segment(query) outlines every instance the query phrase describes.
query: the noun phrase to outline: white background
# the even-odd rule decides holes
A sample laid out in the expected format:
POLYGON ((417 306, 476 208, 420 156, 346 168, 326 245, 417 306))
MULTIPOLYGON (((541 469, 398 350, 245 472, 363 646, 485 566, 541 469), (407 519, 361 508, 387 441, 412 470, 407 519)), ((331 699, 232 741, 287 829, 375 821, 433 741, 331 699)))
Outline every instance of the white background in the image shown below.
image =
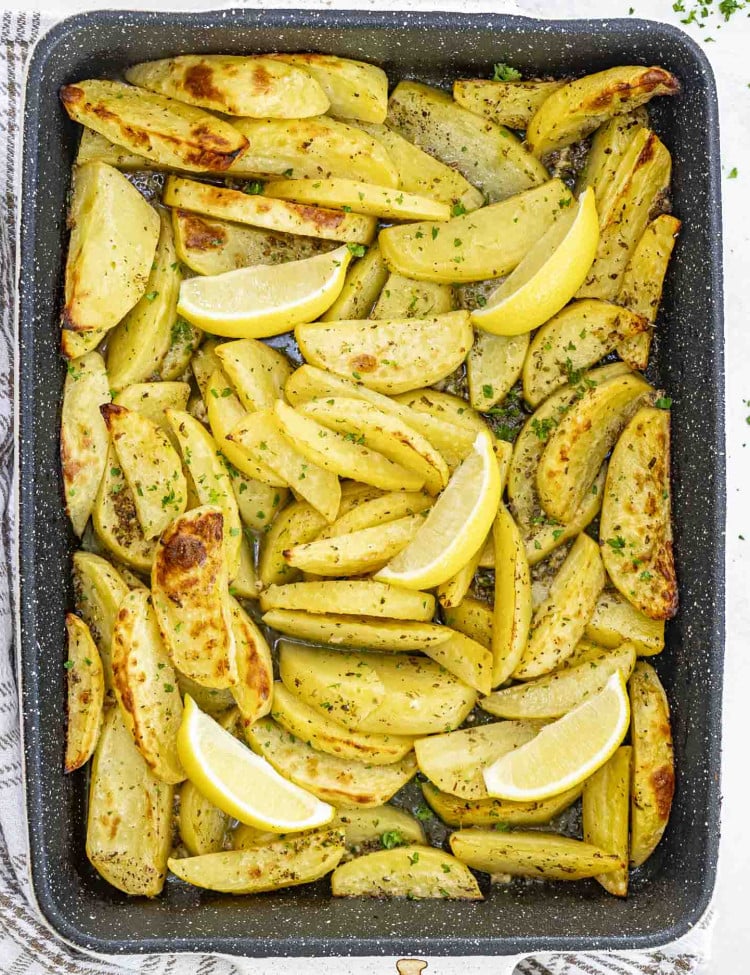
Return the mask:
MULTIPOLYGON (((750 269, 750 4, 724 24, 719 13, 712 13, 702 31, 691 25, 684 28, 703 44, 716 74, 720 101, 724 216, 727 452, 728 468, 727 572, 727 636, 724 703, 723 818, 719 878, 714 903, 716 917, 707 972, 718 975, 739 975, 750 971, 750 882, 750 841, 747 828, 750 793, 747 756, 750 727, 750 587, 748 580, 750 541, 750 326, 746 293, 750 269), (737 178, 727 178, 734 167, 738 170, 737 178), (706 35, 715 40, 705 44, 706 35)), ((510 12, 550 18, 628 16, 633 5, 633 16, 679 24, 687 13, 673 12, 671 0, 520 0, 517 4, 509 0, 359 0, 328 2, 254 0, 252 7, 342 7, 362 9, 417 9, 510 12)), ((247 967, 257 975, 309 975, 313 973, 375 975, 395 972, 394 962, 383 959, 364 964, 332 960, 263 962, 247 967)), ((101 6, 172 9, 189 7, 244 6, 240 0, 232 4, 150 3, 92 3, 58 0, 46 7, 44 0, 0 0, 2 8, 40 9, 57 18, 80 9, 101 6)), ((479 975, 504 971, 499 960, 432 960, 424 975, 479 975)), ((697 0, 683 0, 688 12, 697 0)))

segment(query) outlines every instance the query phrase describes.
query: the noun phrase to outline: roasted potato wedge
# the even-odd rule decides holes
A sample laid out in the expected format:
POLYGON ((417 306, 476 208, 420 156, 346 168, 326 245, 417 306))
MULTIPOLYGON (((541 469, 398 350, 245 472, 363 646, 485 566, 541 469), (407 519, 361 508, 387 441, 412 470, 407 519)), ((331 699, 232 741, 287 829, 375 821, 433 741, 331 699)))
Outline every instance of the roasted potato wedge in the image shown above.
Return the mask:
POLYGON ((170 858, 168 862, 170 871, 183 880, 195 886, 232 894, 251 894, 314 882, 331 871, 339 862, 344 852, 343 833, 339 828, 332 828, 278 838, 268 844, 245 849, 218 852, 187 858, 170 858))
POLYGON ((453 730, 463 722, 476 700, 476 692, 430 660, 417 656, 331 651, 282 642, 280 658, 280 676, 286 687, 307 703, 346 727, 368 732, 416 736, 453 730))
POLYGON ((352 378, 378 392, 391 394, 409 391, 444 378, 462 363, 473 342, 473 335, 467 311, 457 311, 424 319, 369 322, 353 321, 299 325, 295 330, 295 336, 302 353, 310 363, 344 378, 352 378))
POLYGON ((68 363, 63 396, 60 437, 60 455, 67 513, 76 534, 80 537, 93 510, 106 462, 109 438, 107 429, 99 407, 110 402, 111 396, 105 364, 101 356, 95 352, 90 352, 68 363))
POLYGON ((526 653, 532 617, 531 583, 529 566, 521 536, 516 524, 505 506, 501 503, 493 528, 495 560, 494 608, 491 625, 491 644, 493 659, 492 688, 500 685, 516 671, 526 653))
POLYGON ((288 585, 271 585, 260 596, 260 606, 263 611, 276 609, 297 610, 317 614, 331 613, 427 622, 433 619, 435 607, 435 597, 428 593, 412 591, 371 580, 356 580, 349 580, 293 583, 288 585))
POLYGON ((67 675, 67 724, 64 768, 66 773, 72 772, 84 765, 91 757, 95 750, 101 729, 105 687, 104 672, 99 652, 87 625, 78 615, 67 613, 66 624, 68 654, 65 664, 67 675))
POLYGON ((135 746, 120 709, 116 707, 107 711, 92 766, 89 795, 86 846, 87 857, 97 871, 106 881, 127 894, 139 896, 156 896, 161 892, 166 876, 166 868, 172 839, 173 787, 159 780, 152 772, 135 746))
POLYGON ((269 198, 287 200, 302 204, 327 207, 334 210, 340 209, 373 216, 383 220, 404 221, 421 220, 448 221, 452 215, 448 205, 427 197, 406 193, 402 190, 379 186, 350 179, 292 179, 271 181, 264 187, 264 195, 269 198))
POLYGON ((357 620, 343 615, 309 613, 295 610, 271 609, 264 614, 263 621, 268 626, 288 636, 321 644, 393 652, 420 652, 430 653, 432 649, 449 642, 453 636, 450 629, 433 623, 384 619, 384 620, 362 618, 357 620))
POLYGON ((417 768, 413 755, 409 754, 398 762, 385 765, 373 765, 316 751, 310 745, 290 734, 270 718, 263 718, 251 726, 245 728, 245 736, 250 747, 293 783, 311 792, 323 801, 342 808, 370 808, 385 803, 416 774, 417 768))
POLYGON ((231 465, 227 464, 241 521, 249 531, 261 531, 268 532, 278 512, 284 509, 289 496, 288 489, 278 489, 246 476, 231 465))
POLYGON ((624 865, 617 870, 595 877, 604 889, 615 896, 626 897, 628 889, 629 814, 632 747, 622 745, 609 761, 584 783, 582 808, 584 841, 619 856, 624 865))
POLYGON ((63 106, 70 117, 130 151, 153 160, 156 165, 196 172, 226 170, 248 144, 244 135, 227 122, 209 113, 170 98, 112 80, 88 80, 64 86, 59 90, 63 106))
POLYGON ((539 730, 539 726, 529 721, 502 721, 458 731, 416 739, 415 752, 420 771, 439 789, 447 793, 467 799, 487 799, 488 795, 482 775, 482 770, 502 756, 531 740, 539 730))
POLYGON ((576 182, 576 193, 580 194, 588 185, 594 189, 598 207, 604 199, 608 199, 614 177, 620 163, 634 136, 641 128, 648 127, 649 121, 646 107, 640 107, 634 111, 615 116, 596 130, 591 141, 591 145, 582 170, 576 182))
POLYGON ((161 637, 149 593, 144 589, 136 589, 129 592, 120 605, 112 639, 113 686, 126 724, 138 749, 153 772, 160 780, 172 784, 182 782, 187 776, 177 755, 177 733, 182 717, 182 704, 176 675, 161 637))
POLYGON ((223 515, 218 507, 205 505, 190 511, 174 520, 159 539, 152 574, 152 599, 161 632, 174 666, 187 676, 209 687, 220 688, 231 687, 237 683, 236 643, 233 632, 223 540, 223 515))
MULTIPOLYGON (((661 299, 663 284, 669 262, 681 225, 679 219, 667 214, 663 214, 648 224, 635 248, 623 274, 617 303, 644 317, 652 326, 655 322, 661 299)), ((645 369, 648 364, 652 334, 649 329, 641 333, 623 338, 618 342, 617 351, 621 358, 636 369, 645 369)))
POLYGON ((458 105, 499 125, 514 129, 525 130, 531 119, 542 104, 551 94, 563 86, 565 82, 560 80, 550 81, 541 81, 537 80, 504 82, 484 79, 458 79, 453 84, 453 97, 458 105))
POLYGON ((284 552, 315 538, 327 523, 323 515, 306 502, 295 501, 278 514, 271 524, 268 533, 263 535, 261 541, 258 568, 260 581, 263 587, 293 582, 299 575, 299 571, 291 566, 284 557, 284 552))
POLYGON ((423 512, 432 505, 433 499, 424 492, 410 492, 402 491, 382 492, 372 488, 377 496, 365 498, 359 503, 344 511, 340 508, 338 517, 333 523, 327 526, 318 534, 317 539, 321 541, 352 534, 369 528, 378 527, 413 514, 423 512))
POLYGON ((161 533, 173 519, 184 512, 187 501, 187 486, 180 458, 163 430, 141 413, 116 404, 103 404, 101 411, 112 439, 112 445, 133 498, 137 516, 146 539, 152 539, 161 533))
POLYGON ((624 374, 585 390, 583 394, 564 414, 548 439, 537 468, 536 481, 541 503, 548 516, 564 524, 572 519, 590 490, 606 456, 614 445, 622 430, 653 390, 644 379, 634 374, 624 374))
POLYGON ((165 184, 163 199, 164 204, 211 217, 215 217, 265 229, 318 238, 364 244, 370 243, 376 232, 375 218, 354 213, 316 208, 258 195, 249 195, 240 191, 170 175, 165 184))
POLYGON ((528 333, 514 336, 499 335, 477 330, 475 341, 466 360, 468 386, 471 406, 478 411, 487 411, 505 398, 521 374, 527 355, 530 337, 528 333))
POLYGON ((259 595, 261 588, 255 567, 254 553, 247 536, 242 536, 240 546, 239 568, 236 575, 232 581, 229 589, 230 595, 241 598, 256 600, 259 595))
POLYGON ((625 642, 619 648, 603 651, 597 656, 575 666, 569 666, 534 680, 498 690, 480 701, 480 707, 499 718, 522 720, 551 719, 560 717, 589 697, 601 691, 612 673, 620 669, 626 681, 632 672, 636 659, 635 646, 625 642))
POLYGON ((437 816, 447 825, 455 827, 492 827, 497 824, 504 825, 529 826, 545 824, 570 806, 581 795, 581 786, 575 787, 546 800, 523 802, 518 802, 489 798, 470 800, 465 800, 440 790, 430 782, 424 782, 421 786, 424 798, 437 816))
POLYGON ((153 264, 144 295, 112 331, 108 338, 107 353, 107 368, 111 389, 118 390, 134 383, 141 383, 158 374, 172 342, 173 329, 176 324, 177 299, 182 278, 174 245, 171 223, 166 212, 161 210, 159 237, 153 264))
POLYGON ((513 673, 516 678, 524 680, 545 675, 560 665, 574 650, 583 633, 605 582, 605 573, 598 547, 588 535, 580 534, 554 579, 548 596, 535 611, 532 617, 528 642, 519 662, 513 673))
POLYGON ((455 858, 435 848, 416 845, 383 850, 361 856, 337 867, 331 879, 333 897, 375 897, 382 898, 405 897, 413 900, 422 899, 482 900, 483 896, 475 879, 469 870, 455 858))
POLYGON ((103 163, 89 163, 76 171, 68 221, 71 231, 65 275, 64 308, 62 318, 64 329, 83 332, 94 330, 98 333, 111 329, 133 308, 146 291, 159 236, 159 217, 134 186, 117 170, 103 163))
POLYGON ((553 179, 501 202, 455 218, 447 224, 425 222, 386 228, 380 232, 378 239, 383 256, 391 270, 413 279, 451 284, 499 278, 510 274, 532 247, 552 225, 561 205, 568 206, 572 196, 561 180, 553 179), (469 246, 458 247, 456 239, 469 246))
POLYGON ((457 858, 474 869, 493 874, 497 873, 557 880, 575 880, 612 872, 626 865, 619 856, 582 841, 544 832, 501 832, 476 829, 454 832, 450 838, 451 849, 457 858))
MULTIPOLYGON (((464 600, 474 579, 484 546, 482 546, 467 564, 452 577, 445 582, 436 587, 436 593, 441 607, 445 610, 458 605, 464 600)), ((484 642, 483 645, 489 646, 484 642)))
POLYGON ((640 336, 650 328, 646 317, 614 304, 596 299, 582 299, 572 302, 540 328, 532 339, 523 368, 523 390, 525 401, 535 408, 554 391, 579 377, 581 373, 617 349, 630 338, 640 336))
POLYGON ((147 382, 133 384, 119 391, 115 396, 113 402, 117 405, 141 414, 162 428, 176 447, 179 443, 168 420, 167 414, 169 410, 185 411, 190 393, 190 385, 186 382, 147 382))
POLYGON ((377 301, 369 317, 380 320, 427 318, 456 310, 456 305, 454 289, 450 285, 426 281, 420 282, 395 273, 389 273, 377 301))
POLYGON ((369 733, 346 730, 335 721, 323 715, 291 692, 280 681, 274 684, 272 718, 286 731, 305 742, 315 749, 345 760, 364 762, 370 765, 390 765, 402 761, 413 748, 414 739, 408 736, 369 733))
POLYGON ((178 824, 179 835, 189 854, 194 857, 222 851, 229 824, 229 817, 221 810, 204 798, 191 781, 185 781, 180 790, 180 800, 178 824))
POLYGON ((545 99, 530 120, 526 132, 527 142, 533 154, 539 158, 582 139, 613 116, 632 111, 647 102, 656 95, 671 95, 680 92, 680 83, 674 75, 659 67, 623 66, 601 71, 567 83, 545 99))
POLYGON ((182 697, 189 694, 201 711, 205 712, 223 723, 223 718, 228 717, 230 713, 236 716, 239 723, 239 715, 231 689, 227 688, 220 689, 207 687, 178 672, 177 681, 182 697))
POLYGON ((402 81, 395 88, 388 102, 388 125, 442 162, 457 169, 473 185, 480 189, 491 204, 540 184, 548 178, 546 169, 528 153, 519 139, 510 131, 461 107, 445 92, 414 81, 402 81))
POLYGON ((185 55, 137 64, 125 70, 125 78, 129 83, 189 104, 227 115, 260 118, 300 118, 324 114, 330 106, 328 98, 310 73, 273 57, 204 54, 200 55, 185 55))
POLYGON ((89 552, 79 551, 73 555, 73 587, 76 610, 87 626, 97 646, 102 664, 105 689, 112 688, 111 641, 117 615, 121 603, 129 591, 129 586, 117 570, 105 558, 89 552))
POLYGON ((664 689, 653 667, 642 659, 637 664, 629 682, 631 710, 632 773, 631 790, 631 828, 630 866, 639 866, 647 860, 661 839, 669 818, 675 785, 673 747, 669 707, 664 689))
POLYGON ((494 610, 492 606, 473 597, 467 596, 457 605, 443 609, 443 617, 448 626, 465 634, 486 647, 491 647, 494 610))
POLYGON ((273 58, 304 70, 320 85, 330 102, 331 115, 377 123, 384 122, 387 111, 388 80, 384 71, 375 65, 361 61, 324 54, 276 54, 273 58))
POLYGON ((636 609, 651 619, 660 620, 672 618, 677 611, 678 597, 672 544, 670 466, 670 411, 647 406, 638 411, 623 432, 612 454, 603 498, 600 531, 602 558, 613 584, 636 609))
POLYGON ((153 162, 144 156, 128 150, 83 124, 75 163, 78 168, 90 162, 102 162, 115 168, 126 172, 140 170, 149 170, 156 168, 153 162))
POLYGON ((467 685, 484 694, 488 694, 492 686, 493 656, 489 649, 459 631, 453 631, 448 627, 443 627, 450 635, 449 639, 443 642, 431 644, 424 649, 425 654, 467 685))
POLYGON ((661 652, 664 648, 664 621, 651 619, 640 612, 614 589, 605 589, 599 596, 593 613, 586 626, 585 633, 586 638, 601 646, 611 648, 619 646, 625 642, 630 642, 635 646, 638 656, 650 656, 661 652))
POLYGON ((363 256, 348 267, 343 289, 332 306, 320 317, 320 321, 354 320, 370 317, 370 313, 388 277, 389 272, 380 252, 379 246, 375 242, 363 256))
POLYGON ((232 629, 236 650, 235 657, 238 682, 230 689, 240 713, 243 725, 247 727, 270 712, 273 698, 273 666, 270 649, 262 632, 237 601, 229 596, 232 629))
POLYGON ((156 542, 145 537, 138 518, 134 497, 128 485, 113 446, 110 444, 99 489, 92 514, 94 528, 98 539, 111 556, 135 571, 148 574, 153 563, 156 542))
POLYGON ((335 823, 345 830, 344 841, 348 852, 355 855, 383 848, 390 848, 384 844, 399 845, 426 844, 425 832, 420 822, 404 810, 390 805, 385 805, 366 810, 357 809, 340 810, 335 823))
POLYGON ((96 350, 109 330, 105 329, 94 329, 84 332, 77 332, 63 325, 61 332, 60 349, 61 355, 68 360, 80 358, 91 352, 96 350))

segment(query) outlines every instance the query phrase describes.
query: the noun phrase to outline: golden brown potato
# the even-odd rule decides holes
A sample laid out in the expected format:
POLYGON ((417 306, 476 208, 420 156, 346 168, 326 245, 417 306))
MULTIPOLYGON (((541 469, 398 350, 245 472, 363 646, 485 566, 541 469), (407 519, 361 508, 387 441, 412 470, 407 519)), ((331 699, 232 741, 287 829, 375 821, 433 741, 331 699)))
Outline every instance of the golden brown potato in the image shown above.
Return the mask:
POLYGON ((428 593, 412 591, 367 579, 341 580, 301 582, 284 585, 272 585, 265 589, 260 598, 261 609, 265 611, 276 609, 297 610, 317 614, 332 614, 376 617, 427 622, 433 619, 435 607, 435 597, 428 593))
POLYGON ((73 587, 76 610, 89 629, 99 651, 103 667, 105 689, 110 689, 112 685, 111 641, 117 615, 121 603, 130 590, 126 581, 110 562, 96 554, 78 550, 73 557, 73 587))
POLYGON ((591 145, 583 168, 576 182, 576 191, 579 195, 588 185, 594 189, 598 206, 608 197, 614 177, 624 154, 627 150, 633 137, 639 129, 647 127, 649 123, 648 113, 645 107, 640 107, 634 111, 616 116, 597 129, 592 138, 591 145))
POLYGON ((420 282, 396 273, 391 272, 387 276, 377 301, 369 317, 380 320, 407 319, 415 319, 426 318, 456 310, 457 306, 453 287, 448 284, 426 281, 420 282))
POLYGON ((230 818, 222 811, 205 799, 191 781, 186 781, 181 788, 178 826, 180 838, 190 854, 196 856, 218 852, 222 849, 230 818))
POLYGON ((364 255, 349 266, 343 288, 339 296, 330 308, 320 317, 320 321, 330 321, 360 319, 369 317, 389 275, 388 269, 380 252, 379 246, 375 242, 364 255))
POLYGON ((236 648, 237 683, 230 690, 240 712, 242 722, 244 726, 250 725, 270 712, 273 698, 273 666, 270 649, 262 632, 237 601, 229 596, 232 629, 236 648))
POLYGON ((469 870, 455 858, 436 848, 418 845, 397 847, 366 854, 337 867, 331 877, 333 897, 378 897, 382 898, 405 897, 411 900, 426 899, 482 900, 483 896, 475 879, 469 870))
POLYGON ((500 125, 516 129, 524 130, 539 107, 551 94, 564 85, 565 81, 510 81, 506 82, 483 79, 458 79, 453 84, 453 96, 457 104, 500 125))
MULTIPOLYGON (((627 864, 629 848, 629 814, 632 747, 624 746, 618 749, 609 761, 583 785, 583 833, 585 841, 609 852, 616 854, 627 864)), ((628 888, 628 869, 626 865, 617 870, 595 877, 604 889, 617 896, 626 897, 628 888)))
POLYGON ((633 643, 639 656, 647 656, 660 653, 664 647, 664 621, 650 619, 641 613, 614 589, 605 589, 600 595, 593 613, 586 626, 585 637, 603 647, 614 648, 627 641, 633 643))
POLYGON ((277 54, 272 58, 305 70, 320 86, 330 102, 330 114, 344 118, 352 118, 375 123, 385 122, 387 110, 388 79, 384 71, 375 65, 352 59, 317 53, 277 54))
POLYGON ((450 827, 492 827, 496 825, 533 826, 547 823, 577 800, 581 793, 581 786, 577 786, 549 799, 537 801, 519 802, 490 798, 467 800, 441 791, 430 782, 424 782, 421 786, 424 798, 438 817, 450 827))
POLYGON ((128 485, 113 446, 110 444, 102 478, 92 514, 92 520, 97 538, 111 556, 137 572, 148 574, 152 566, 156 546, 154 541, 146 538, 139 522, 133 493, 128 485))
POLYGON ((68 612, 66 616, 66 627, 68 642, 68 654, 65 664, 67 675, 67 725, 64 772, 75 771, 87 762, 95 750, 101 728, 105 686, 103 667, 99 652, 86 623, 78 616, 68 612))

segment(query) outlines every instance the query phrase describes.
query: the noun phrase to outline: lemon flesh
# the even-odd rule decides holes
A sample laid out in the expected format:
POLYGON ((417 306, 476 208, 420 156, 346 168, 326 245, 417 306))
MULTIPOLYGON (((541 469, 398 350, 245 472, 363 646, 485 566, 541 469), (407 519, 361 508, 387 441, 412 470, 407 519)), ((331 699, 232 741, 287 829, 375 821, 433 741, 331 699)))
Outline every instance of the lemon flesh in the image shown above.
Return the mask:
POLYGON ((629 727, 630 711, 624 676, 618 669, 609 679, 603 690, 585 701, 566 715, 544 727, 533 740, 502 757, 484 770, 484 782, 490 797, 518 801, 536 801, 554 796, 581 783, 609 760, 621 743, 629 727))
POLYGON ((346 245, 332 251, 309 258, 277 265, 260 265, 247 267, 211 276, 190 278, 181 284, 177 311, 188 321, 214 334, 232 338, 261 338, 273 336, 292 329, 299 324, 311 322, 325 312, 340 295, 352 254, 346 245))
POLYGON ((375 580, 414 589, 429 589, 446 581, 466 565, 483 545, 498 510, 502 487, 500 472, 493 448, 493 440, 489 432, 480 431, 477 435, 470 454, 455 471, 424 522, 408 546, 374 576, 375 580))
POLYGON ((493 293, 485 306, 472 312, 472 321, 479 328, 494 334, 511 336, 530 332, 543 324, 560 311, 574 296, 584 281, 595 257, 599 240, 599 225, 593 190, 588 187, 580 197, 577 205, 562 213, 549 229, 536 243, 517 267, 493 293))
POLYGON ((267 761, 253 752, 214 720, 199 709, 190 696, 186 694, 184 713, 177 740, 178 755, 190 780, 205 798, 227 814, 250 826, 277 833, 300 831, 324 825, 332 820, 335 812, 334 808, 281 776, 267 761))

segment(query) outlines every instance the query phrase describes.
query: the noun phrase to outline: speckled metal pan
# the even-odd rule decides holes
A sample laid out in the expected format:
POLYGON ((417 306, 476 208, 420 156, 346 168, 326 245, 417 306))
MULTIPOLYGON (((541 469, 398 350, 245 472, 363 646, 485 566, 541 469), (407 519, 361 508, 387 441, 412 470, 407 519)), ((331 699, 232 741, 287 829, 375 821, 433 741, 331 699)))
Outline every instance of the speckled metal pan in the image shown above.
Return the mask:
POLYGON ((665 25, 635 20, 549 22, 485 15, 247 10, 208 13, 90 12, 61 22, 39 43, 32 59, 26 92, 20 261, 20 659, 33 885, 40 908, 53 928, 72 943, 101 952, 214 951, 247 956, 353 954, 513 954, 527 951, 646 947, 664 943, 684 933, 704 912, 713 890, 719 834, 720 705, 724 632, 724 488, 723 359, 718 119, 713 75, 704 54, 684 33, 665 25), (394 78, 413 77, 439 83, 466 73, 487 76, 493 62, 508 62, 527 74, 579 74, 623 63, 660 64, 678 74, 684 94, 651 103, 653 123, 673 153, 674 208, 683 223, 660 315, 655 375, 674 398, 674 517, 682 611, 668 629, 668 647, 656 663, 672 701, 678 784, 671 822, 662 843, 622 903, 591 883, 495 887, 483 903, 333 900, 326 882, 281 893, 234 899, 172 885, 156 901, 129 900, 101 881, 87 863, 84 850, 85 774, 63 777, 64 719, 63 618, 71 596, 68 579, 73 540, 64 516, 58 467, 58 419, 64 367, 58 356, 58 320, 65 240, 65 209, 77 134, 57 103, 59 85, 94 76, 116 76, 129 63, 192 51, 260 52, 310 50, 374 60, 394 78))

